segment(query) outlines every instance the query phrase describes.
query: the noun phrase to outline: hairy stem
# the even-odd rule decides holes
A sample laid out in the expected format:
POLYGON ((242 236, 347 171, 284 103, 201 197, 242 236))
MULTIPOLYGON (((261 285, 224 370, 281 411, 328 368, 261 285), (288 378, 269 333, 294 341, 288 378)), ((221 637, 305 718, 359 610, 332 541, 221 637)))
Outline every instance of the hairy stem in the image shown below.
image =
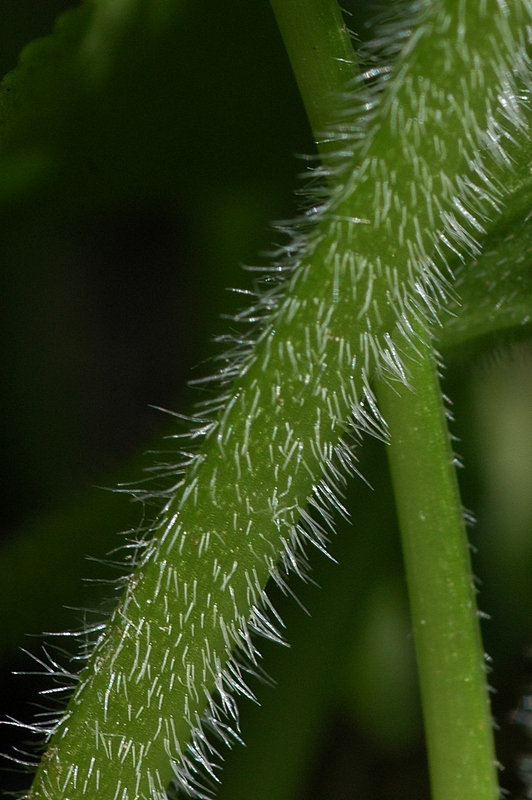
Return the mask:
MULTIPOLYGON (((445 247, 453 254, 475 246, 476 216, 493 207, 491 190, 479 151, 493 144, 498 118, 506 114, 516 60, 523 57, 525 6, 510 9, 437 0, 409 22, 410 38, 380 94, 367 90, 361 107, 362 121, 351 129, 350 158, 344 157, 344 174, 330 183, 331 199, 308 219, 316 224, 308 235, 296 227, 291 245, 273 269, 287 276, 284 286, 266 291, 240 321, 262 322, 254 338, 240 336, 219 377, 219 395, 199 413, 198 428, 175 470, 174 485, 153 536, 139 556, 123 596, 94 649, 63 718, 50 732, 51 744, 29 796, 49 800, 76 800, 96 796, 106 799, 161 798, 173 775, 187 788, 203 792, 197 770, 215 780, 214 753, 205 725, 227 741, 234 736, 225 722, 236 718, 234 694, 248 694, 244 670, 258 668, 253 632, 278 639, 264 586, 271 575, 282 585, 287 570, 306 571, 302 545, 309 540, 324 550, 330 505, 337 506, 343 471, 353 468, 353 454, 344 439, 347 430, 383 430, 370 385, 375 372, 406 382, 403 350, 422 348, 446 296, 445 247), (318 522, 306 510, 309 500, 326 521, 318 522), (200 433, 205 437, 199 451, 193 448, 200 433)), ((516 139, 524 132, 517 110, 507 121, 516 139)), ((495 156, 503 160, 503 149, 496 137, 495 156)))
POLYGON ((425 727, 434 800, 495 800, 499 797, 491 717, 486 682, 486 672, 468 546, 453 457, 448 434, 442 395, 431 347, 413 355, 409 368, 410 388, 382 383, 378 387, 379 402, 390 431, 389 457, 401 531, 420 679, 425 727))
MULTIPOLYGON (((432 346, 418 346, 409 359, 408 387, 379 382, 378 397, 391 439, 388 452, 400 522, 414 628, 434 800, 458 800, 472 797, 493 800, 498 796, 494 746, 484 660, 463 513, 432 346)), ((317 46, 308 52, 294 40, 294 30, 298 31, 299 3, 272 0, 311 123, 316 131, 324 129, 332 117, 326 102, 333 94, 334 83, 323 88, 324 76, 330 77, 317 46), (307 62, 313 57, 313 67, 307 62)), ((331 0, 320 14, 340 15, 336 0, 331 0)), ((338 97, 341 77, 339 72, 336 91, 338 97)), ((425 332, 419 331, 420 341, 425 332)))

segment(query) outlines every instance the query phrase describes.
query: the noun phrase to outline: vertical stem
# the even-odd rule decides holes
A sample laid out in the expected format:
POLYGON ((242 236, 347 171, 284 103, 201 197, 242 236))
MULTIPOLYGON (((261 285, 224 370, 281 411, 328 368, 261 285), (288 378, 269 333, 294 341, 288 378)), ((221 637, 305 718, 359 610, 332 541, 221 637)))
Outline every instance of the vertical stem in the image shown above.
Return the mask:
POLYGON ((379 402, 392 436, 388 452, 401 530, 420 678, 424 717, 434 800, 494 800, 499 797, 491 720, 486 684, 485 668, 469 553, 456 475, 446 422, 441 391, 431 348, 427 347, 411 362, 410 379, 412 389, 380 383, 378 387, 379 402))
POLYGON ((289 57, 315 138, 321 155, 333 152, 337 147, 336 142, 329 140, 326 134, 339 120, 339 113, 342 109, 342 94, 346 92, 357 73, 355 56, 347 29, 336 0, 289 0, 270 0, 289 57))
MULTIPOLYGON (((468 547, 456 475, 432 347, 419 343, 419 352, 410 357, 410 388, 398 384, 395 389, 383 383, 377 387, 380 403, 391 434, 389 457, 400 522, 415 637, 434 800, 494 800, 499 797, 493 738, 482 647, 468 547)), ((353 72, 353 55, 336 0, 271 0, 316 138, 339 118, 341 92, 345 90, 349 71, 353 72)), ((319 151, 327 153, 327 142, 319 151)))

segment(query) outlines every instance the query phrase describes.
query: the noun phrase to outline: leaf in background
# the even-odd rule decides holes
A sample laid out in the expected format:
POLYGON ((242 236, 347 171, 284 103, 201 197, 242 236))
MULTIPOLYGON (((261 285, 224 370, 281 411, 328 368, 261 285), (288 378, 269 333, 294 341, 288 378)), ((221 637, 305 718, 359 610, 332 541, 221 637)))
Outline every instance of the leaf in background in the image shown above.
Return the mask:
POLYGON ((496 344, 498 340, 508 341, 530 335, 532 315, 532 193, 528 184, 517 195, 510 199, 510 211, 515 203, 520 213, 507 214, 491 228, 488 234, 482 241, 482 249, 477 256, 455 266, 457 301, 451 304, 449 310, 452 316, 443 315, 443 329, 438 338, 440 347, 456 352, 461 346, 466 345, 466 350, 481 344, 496 344))

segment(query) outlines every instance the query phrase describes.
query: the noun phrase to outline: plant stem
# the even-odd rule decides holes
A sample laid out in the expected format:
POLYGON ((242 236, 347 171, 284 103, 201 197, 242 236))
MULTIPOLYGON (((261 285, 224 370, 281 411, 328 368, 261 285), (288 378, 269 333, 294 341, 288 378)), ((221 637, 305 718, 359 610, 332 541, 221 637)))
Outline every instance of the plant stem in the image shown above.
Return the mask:
POLYGON ((337 149, 337 142, 328 138, 327 133, 339 120, 339 112, 343 107, 342 99, 357 73, 355 56, 347 29, 336 0, 324 2, 313 0, 270 0, 279 27, 318 147, 322 156, 337 149))
POLYGON ((494 800, 499 796, 496 772, 492 727, 486 683, 486 675, 468 546, 441 391, 431 347, 424 347, 421 355, 411 359, 409 376, 411 388, 379 382, 378 397, 392 437, 388 452, 401 531, 419 671, 427 742, 434 800, 494 800))
MULTIPOLYGON (((34 800, 71 800, 161 797, 175 773, 183 786, 202 791, 203 769, 216 781, 212 749, 203 727, 205 721, 226 741, 231 738, 224 719, 236 717, 234 694, 250 694, 245 682, 246 665, 258 663, 250 629, 275 640, 279 635, 264 613, 270 606, 263 587, 272 575, 283 587, 285 570, 305 571, 299 547, 309 540, 324 550, 325 530, 305 511, 309 500, 330 521, 328 502, 336 507, 342 476, 337 464, 353 468, 352 455, 342 439, 352 420, 356 431, 382 429, 368 380, 383 371, 403 379, 403 355, 421 318, 427 330, 446 298, 441 245, 459 253, 470 248, 492 195, 484 185, 479 149, 498 129, 493 121, 502 110, 515 65, 522 57, 523 21, 510 10, 471 3, 466 27, 460 5, 444 0, 422 8, 419 20, 408 22, 412 35, 397 62, 378 107, 370 94, 366 106, 377 108, 368 126, 368 146, 358 150, 361 128, 352 130, 351 170, 344 170, 345 183, 334 186, 308 237, 296 236, 273 270, 291 269, 282 291, 271 287, 240 320, 264 320, 251 348, 250 336, 237 337, 234 354, 219 374, 221 396, 205 404, 190 446, 174 469, 174 484, 153 535, 136 559, 136 570, 126 582, 125 592, 97 642, 63 717, 50 730, 50 746, 28 797, 34 800), (488 60, 496 42, 498 61, 488 60), (199 451, 194 446, 199 436, 205 436, 199 451), (491 34, 478 39, 479 28, 491 34)), ((488 800, 487 794, 468 793, 452 800, 488 800)), ((345 91, 342 83, 335 94, 322 94, 323 102, 345 91)), ((329 0, 316 0, 316 8, 330 6, 329 0)), ((520 118, 512 111, 517 136, 520 118)), ((324 104, 323 125, 330 121, 324 104)))
MULTIPOLYGON (((412 359, 409 377, 410 387, 392 388, 383 382, 379 386, 381 409, 390 429, 392 440, 389 455, 402 534, 420 677, 434 800, 494 800, 498 795, 493 738, 480 633, 465 530, 458 487, 432 347, 421 346, 422 354, 412 359)), ((312 8, 307 41, 312 42, 315 21, 322 17, 331 20, 340 15, 336 0, 320 3, 271 0, 296 74, 311 125, 315 131, 324 130, 333 117, 329 109, 330 97, 338 97, 343 75, 334 75, 329 65, 333 63, 332 48, 324 58, 326 47, 309 48, 298 40, 301 30, 298 21, 303 6, 312 8), (336 92, 328 81, 337 77, 336 92)), ((341 41, 341 26, 337 26, 337 41, 341 41)))

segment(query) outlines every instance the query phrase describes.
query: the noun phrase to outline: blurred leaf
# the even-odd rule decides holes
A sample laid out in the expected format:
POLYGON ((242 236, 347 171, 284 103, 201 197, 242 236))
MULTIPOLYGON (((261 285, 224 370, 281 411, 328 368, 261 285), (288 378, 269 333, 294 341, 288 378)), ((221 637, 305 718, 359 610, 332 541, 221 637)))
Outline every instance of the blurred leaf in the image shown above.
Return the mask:
POLYGON ((530 336, 532 317, 532 195, 528 186, 519 198, 523 204, 522 213, 511 218, 504 217, 482 242, 482 251, 476 258, 456 267, 456 289, 459 300, 449 308, 451 316, 445 316, 439 342, 441 347, 457 351, 460 346, 474 344, 475 340, 490 344, 496 343, 499 336, 506 333, 505 340, 530 336))

